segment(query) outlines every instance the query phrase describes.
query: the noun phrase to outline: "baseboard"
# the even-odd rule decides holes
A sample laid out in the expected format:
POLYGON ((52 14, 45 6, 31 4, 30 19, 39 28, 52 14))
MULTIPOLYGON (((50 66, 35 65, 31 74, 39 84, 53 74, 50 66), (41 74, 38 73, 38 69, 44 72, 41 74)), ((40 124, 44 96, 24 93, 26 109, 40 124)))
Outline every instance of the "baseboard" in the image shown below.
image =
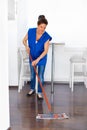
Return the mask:
POLYGON ((10 86, 8 87, 10 88, 18 88, 18 86, 12 86, 14 85, 10 86))
MULTIPOLYGON (((54 81, 53 84, 55 85, 59 84, 57 85, 61 84, 60 85, 62 84, 63 85, 69 85, 69 82, 67 81, 54 81)), ((50 81, 45 81, 44 83, 47 85, 51 85, 53 83, 50 81)), ((9 86, 10 90, 12 88, 13 89, 14 88, 18 89, 18 86, 9 86)), ((76 82, 75 80, 74 84, 83 84, 83 81, 76 82)), ((27 84, 30 84, 30 82, 27 82, 27 84)))
MULTIPOLYGON (((53 84, 69 84, 69 82, 65 81, 53 81, 53 84)), ((52 84, 52 82, 50 81, 45 81, 45 84, 52 84)))
MULTIPOLYGON (((56 84, 69 84, 69 82, 65 81, 55 81, 53 82, 54 86, 56 84)), ((43 83, 50 85, 53 83, 50 81, 46 81, 43 83)), ((10 85, 9 88, 12 89, 10 88, 14 88, 18 89, 18 86, 16 86, 10 85)), ((29 84, 30 84, 30 80, 29 82, 26 83, 29 84)))
POLYGON ((10 127, 6 130, 11 130, 11 127, 10 127))

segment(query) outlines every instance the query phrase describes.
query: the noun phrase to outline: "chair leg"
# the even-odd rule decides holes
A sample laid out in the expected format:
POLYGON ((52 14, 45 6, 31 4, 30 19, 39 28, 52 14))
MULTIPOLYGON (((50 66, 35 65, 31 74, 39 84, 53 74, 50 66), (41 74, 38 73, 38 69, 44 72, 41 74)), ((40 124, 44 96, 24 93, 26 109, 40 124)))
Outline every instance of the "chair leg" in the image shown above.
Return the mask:
POLYGON ((70 75, 69 80, 70 78, 69 85, 70 89, 72 86, 71 87, 72 79, 72 72, 71 68, 72 70, 71 66, 71 62, 70 65, 70 75))
POLYGON ((84 64, 83 68, 84 76, 84 84, 87 89, 87 77, 86 66, 87 64, 84 64))
MULTIPOLYGON (((22 88, 22 76, 23 74, 22 69, 21 69, 19 81, 18 91, 19 93, 22 88)), ((21 66, 21 68, 22 68, 22 67, 21 66)))
POLYGON ((19 84, 18 91, 19 93, 22 88, 22 79, 20 79, 19 84))
POLYGON ((21 64, 20 76, 19 81, 19 85, 18 92, 21 92, 19 91, 23 88, 21 87, 25 84, 24 83, 22 79, 24 70, 23 60, 21 64))
POLYGON ((71 63, 71 90, 73 93, 74 85, 74 65, 75 64, 71 63))
POLYGON ((87 89, 87 77, 85 76, 84 80, 84 84, 87 89))
POLYGON ((73 84, 74 86, 73 81, 72 79, 71 86, 71 90, 73 93, 73 84))

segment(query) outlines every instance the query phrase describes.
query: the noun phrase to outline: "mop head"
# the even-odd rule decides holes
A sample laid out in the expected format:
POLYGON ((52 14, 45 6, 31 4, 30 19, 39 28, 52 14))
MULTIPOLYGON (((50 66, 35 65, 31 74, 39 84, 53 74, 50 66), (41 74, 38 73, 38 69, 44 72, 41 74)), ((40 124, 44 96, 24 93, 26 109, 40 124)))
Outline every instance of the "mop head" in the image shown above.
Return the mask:
POLYGON ((36 119, 69 119, 69 118, 65 113, 59 114, 55 114, 49 113, 51 114, 38 114, 36 117, 36 119))

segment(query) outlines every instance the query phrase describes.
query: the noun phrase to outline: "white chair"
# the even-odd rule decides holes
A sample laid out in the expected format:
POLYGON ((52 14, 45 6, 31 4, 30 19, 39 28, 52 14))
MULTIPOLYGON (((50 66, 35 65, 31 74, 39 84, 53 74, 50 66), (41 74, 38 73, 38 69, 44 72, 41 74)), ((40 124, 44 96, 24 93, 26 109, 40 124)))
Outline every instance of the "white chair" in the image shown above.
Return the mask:
POLYGON ((83 54, 83 56, 86 60, 85 72, 84 79, 84 83, 87 89, 87 48, 86 48, 83 54))
POLYGON ((18 92, 20 92, 20 91, 24 85, 24 82, 30 81, 30 74, 29 61, 29 56, 25 49, 26 48, 20 48, 19 50, 20 54, 19 52, 20 56, 20 63, 21 61, 20 66, 19 80, 18 92))
POLYGON ((86 55, 87 57, 86 53, 87 55, 87 49, 84 53, 83 56, 77 55, 72 56, 70 59, 70 86, 72 93, 73 91, 74 87, 74 83, 76 80, 77 82, 82 80, 81 79, 83 80, 84 84, 86 87, 87 89, 87 77, 86 66, 87 62, 86 57, 85 57, 86 55), (82 70, 81 71, 77 71, 77 70, 78 69, 82 70), (84 57, 84 55, 85 53, 85 55, 84 57), (77 67, 77 69, 75 68, 77 67), (77 77, 77 81, 76 79, 77 77))

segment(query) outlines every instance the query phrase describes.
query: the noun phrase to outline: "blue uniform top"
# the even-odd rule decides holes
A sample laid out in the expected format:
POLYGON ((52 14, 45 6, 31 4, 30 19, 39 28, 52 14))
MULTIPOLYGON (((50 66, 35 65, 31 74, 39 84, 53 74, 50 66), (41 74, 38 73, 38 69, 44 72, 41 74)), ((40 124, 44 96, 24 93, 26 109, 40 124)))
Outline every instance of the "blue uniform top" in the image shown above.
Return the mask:
MULTIPOLYGON (((37 59, 41 54, 44 50, 44 44, 45 44, 47 40, 51 41, 52 37, 45 31, 38 41, 36 41, 36 29, 38 28, 30 28, 28 31, 28 45, 30 48, 30 53, 32 57, 33 60, 37 59)), ((47 53, 38 63, 37 65, 45 65, 47 60, 47 53)))

